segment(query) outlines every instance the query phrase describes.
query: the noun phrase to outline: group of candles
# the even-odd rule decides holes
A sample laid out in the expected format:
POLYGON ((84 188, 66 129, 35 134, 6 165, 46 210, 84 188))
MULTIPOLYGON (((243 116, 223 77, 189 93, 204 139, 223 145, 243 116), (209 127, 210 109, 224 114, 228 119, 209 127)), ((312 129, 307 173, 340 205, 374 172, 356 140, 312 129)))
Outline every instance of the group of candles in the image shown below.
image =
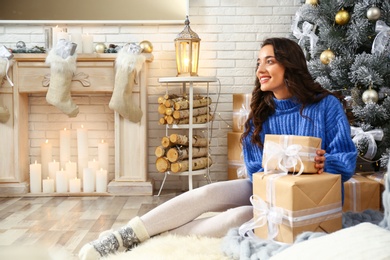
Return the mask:
POLYGON ((61 39, 65 39, 73 42, 77 44, 77 47, 76 52, 79 53, 93 53, 94 51, 94 40, 92 35, 87 34, 83 34, 74 32, 75 33, 69 33, 67 32, 67 28, 64 28, 56 26, 57 27, 52 27, 48 29, 47 30, 47 38, 50 42, 51 40, 51 45, 53 46, 61 39))
POLYGON ((41 144, 41 163, 36 162, 30 165, 30 193, 51 193, 56 192, 60 193, 67 192, 81 192, 81 185, 83 192, 106 192, 107 188, 108 150, 108 144, 102 140, 98 145, 98 160, 89 161, 88 146, 88 133, 86 129, 82 127, 77 130, 77 139, 78 163, 70 161, 71 131, 65 129, 60 131, 60 162, 53 160, 52 149, 52 144, 47 141, 41 144))

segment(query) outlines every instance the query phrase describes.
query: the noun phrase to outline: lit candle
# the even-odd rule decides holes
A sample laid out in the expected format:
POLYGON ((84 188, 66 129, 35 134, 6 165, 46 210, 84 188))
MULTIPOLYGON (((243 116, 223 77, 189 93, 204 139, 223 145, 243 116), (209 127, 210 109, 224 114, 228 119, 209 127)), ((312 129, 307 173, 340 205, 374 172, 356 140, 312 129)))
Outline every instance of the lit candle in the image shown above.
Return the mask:
POLYGON ((63 31, 59 32, 57 34, 57 43, 60 39, 64 39, 68 41, 69 41, 69 34, 67 32, 63 31))
POLYGON ((95 173, 94 169, 88 168, 84 168, 83 171, 83 191, 86 192, 94 192, 95 190, 95 173))
POLYGON ((60 157, 61 167, 65 167, 66 162, 70 161, 71 140, 71 131, 68 131, 65 127, 63 131, 62 129, 60 132, 60 157))
POLYGON ((83 52, 82 37, 81 33, 71 33, 70 38, 71 36, 71 41, 76 44, 77 44, 76 53, 81 53, 83 52))
POLYGON ((30 192, 33 193, 40 193, 41 191, 41 183, 42 179, 41 172, 41 164, 38 164, 36 160, 34 164, 30 164, 30 192))
POLYGON ((65 170, 66 170, 68 179, 73 179, 77 177, 77 164, 74 162, 73 162, 70 161, 66 163, 65 170))
POLYGON ((58 24, 56 27, 53 27, 51 28, 52 32, 52 46, 54 47, 56 45, 58 40, 57 35, 60 31, 61 33, 63 29, 59 27, 58 28, 58 24))
POLYGON ((62 169, 61 170, 56 172, 56 191, 60 193, 68 192, 68 179, 66 173, 67 172, 62 169))
POLYGON ((80 192, 81 190, 81 180, 77 178, 73 178, 75 179, 69 179, 69 190, 71 193, 80 192))
POLYGON ((81 179, 83 176, 83 169, 88 167, 88 156, 89 158, 88 151, 88 131, 82 125, 81 128, 77 128, 77 138, 78 158, 78 173, 81 179))
POLYGON ((45 142, 41 144, 41 160, 42 178, 44 179, 48 177, 49 175, 48 164, 53 160, 52 157, 52 145, 47 139, 45 142))
POLYGON ((96 192, 106 192, 107 190, 107 170, 99 169, 101 170, 96 171, 96 192))
POLYGON ((60 167, 59 166, 59 162, 56 162, 54 159, 53 162, 49 162, 48 165, 49 172, 49 176, 48 178, 52 179, 54 183, 54 186, 53 189, 55 186, 56 172, 59 171, 60 167))
POLYGON ((54 191, 54 179, 52 179, 48 177, 46 178, 48 179, 43 179, 43 193, 53 193, 54 191))
POLYGON ((83 53, 93 53, 94 51, 93 40, 93 36, 91 35, 86 34, 82 35, 82 41, 83 49, 83 53))
POLYGON ((90 168, 94 170, 96 172, 99 168, 99 161, 96 161, 94 158, 93 161, 88 161, 88 168, 90 168))
POLYGON ((101 168, 107 170, 108 170, 108 164, 109 156, 108 143, 104 142, 104 140, 102 140, 101 143, 98 144, 98 154, 99 168, 101 168))

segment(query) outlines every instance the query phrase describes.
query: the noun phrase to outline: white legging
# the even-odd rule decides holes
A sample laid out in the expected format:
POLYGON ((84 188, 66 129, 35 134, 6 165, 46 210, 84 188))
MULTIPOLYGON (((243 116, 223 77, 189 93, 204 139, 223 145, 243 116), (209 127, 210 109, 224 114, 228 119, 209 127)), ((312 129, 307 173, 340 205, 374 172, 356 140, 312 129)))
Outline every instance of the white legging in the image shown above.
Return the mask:
POLYGON ((168 231, 175 234, 188 235, 192 234, 213 237, 223 237, 230 228, 239 226, 253 217, 253 210, 251 205, 249 199, 252 194, 252 184, 249 179, 240 179, 213 183, 186 192, 173 198, 153 209, 140 217, 150 237, 168 231), (222 212, 212 217, 195 219, 205 212, 222 212))

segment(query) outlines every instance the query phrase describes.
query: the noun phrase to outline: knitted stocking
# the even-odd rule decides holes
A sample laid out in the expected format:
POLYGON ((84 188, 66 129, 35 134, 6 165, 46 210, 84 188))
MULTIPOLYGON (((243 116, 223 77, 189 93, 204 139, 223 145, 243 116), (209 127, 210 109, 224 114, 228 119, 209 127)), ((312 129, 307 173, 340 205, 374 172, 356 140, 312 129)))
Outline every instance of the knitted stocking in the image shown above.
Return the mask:
POLYGON ((389 163, 387 167, 387 172, 385 175, 385 189, 382 194, 382 202, 384 209, 384 216, 383 220, 378 225, 386 229, 390 230, 390 176, 390 160, 389 163))
POLYGON ((105 257, 118 251, 124 251, 132 248, 142 242, 150 238, 144 226, 144 225, 139 217, 136 217, 130 220, 128 224, 117 231, 112 232, 108 234, 104 233, 98 239, 87 244, 82 247, 79 253, 79 260, 94 260, 102 258, 100 257, 105 257))
POLYGON ((48 91, 46 95, 46 99, 49 104, 55 106, 70 117, 76 117, 79 112, 79 107, 71 100, 70 87, 73 75, 76 70, 76 55, 70 56, 64 58, 57 54, 55 49, 53 48, 49 53, 46 59, 46 63, 50 64, 51 70, 50 83, 48 91))
POLYGON ((120 50, 117 57, 115 65, 116 69, 114 89, 112 95, 109 105, 110 109, 117 111, 121 116, 131 121, 132 122, 137 123, 141 120, 142 116, 142 110, 137 106, 133 103, 132 96, 133 87, 136 82, 136 78, 145 60, 144 56, 139 54, 138 50, 134 49, 134 45, 127 45, 120 50))

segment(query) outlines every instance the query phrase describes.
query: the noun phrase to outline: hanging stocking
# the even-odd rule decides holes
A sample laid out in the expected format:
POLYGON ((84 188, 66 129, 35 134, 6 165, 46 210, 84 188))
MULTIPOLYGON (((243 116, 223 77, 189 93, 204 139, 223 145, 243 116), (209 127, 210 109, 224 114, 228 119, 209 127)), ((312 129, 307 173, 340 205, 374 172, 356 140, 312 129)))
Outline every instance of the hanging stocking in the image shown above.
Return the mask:
POLYGON ((123 47, 119 52, 115 64, 116 70, 114 88, 111 99, 109 103, 109 108, 116 111, 123 117, 131 121, 132 122, 137 123, 141 120, 142 116, 142 111, 138 106, 134 104, 132 97, 132 93, 133 89, 138 73, 142 68, 142 66, 145 60, 144 56, 140 54, 142 50, 138 45, 132 44, 128 44, 123 47))
POLYGON ((50 51, 46 59, 46 63, 50 64, 51 72, 50 79, 50 83, 48 91, 46 95, 46 101, 51 105, 55 106, 70 117, 76 117, 79 112, 79 108, 73 101, 71 97, 70 91, 70 87, 73 75, 76 70, 76 56, 74 53, 74 44, 68 41, 61 39, 57 44, 55 48, 50 51))

